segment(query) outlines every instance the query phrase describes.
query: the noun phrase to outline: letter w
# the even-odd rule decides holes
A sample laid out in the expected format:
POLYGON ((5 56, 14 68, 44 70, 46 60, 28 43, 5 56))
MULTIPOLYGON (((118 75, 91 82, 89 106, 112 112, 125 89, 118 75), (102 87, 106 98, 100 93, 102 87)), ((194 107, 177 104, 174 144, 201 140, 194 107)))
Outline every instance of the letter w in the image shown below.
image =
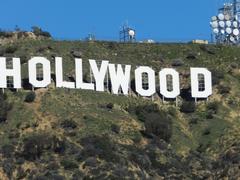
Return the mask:
POLYGON ((121 65, 119 63, 117 66, 117 70, 115 69, 115 65, 113 64, 109 64, 109 71, 111 80, 112 90, 113 94, 118 94, 119 90, 120 86, 121 87, 124 95, 128 95, 129 85, 130 80, 130 76, 131 66, 130 65, 126 65, 125 68, 125 73, 124 73, 121 65))

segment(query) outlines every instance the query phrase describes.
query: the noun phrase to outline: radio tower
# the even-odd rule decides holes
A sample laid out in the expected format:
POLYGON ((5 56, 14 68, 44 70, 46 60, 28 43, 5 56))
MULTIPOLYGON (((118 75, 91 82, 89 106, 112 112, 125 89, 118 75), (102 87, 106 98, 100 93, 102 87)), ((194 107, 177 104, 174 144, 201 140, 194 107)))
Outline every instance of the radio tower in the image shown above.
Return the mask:
POLYGON ((234 13, 236 16, 239 22, 240 20, 240 0, 234 0, 233 3, 234 9, 234 13))
POLYGON ((224 3, 222 7, 218 9, 218 15, 211 18, 211 20, 210 24, 212 29, 213 35, 215 37, 215 41, 216 43, 225 44, 231 44, 240 45, 240 0, 228 0, 228 2, 224 3))
POLYGON ((126 23, 122 26, 120 31, 119 34, 120 42, 136 42, 136 33, 135 29, 134 29, 130 27, 129 28, 128 22, 126 23))

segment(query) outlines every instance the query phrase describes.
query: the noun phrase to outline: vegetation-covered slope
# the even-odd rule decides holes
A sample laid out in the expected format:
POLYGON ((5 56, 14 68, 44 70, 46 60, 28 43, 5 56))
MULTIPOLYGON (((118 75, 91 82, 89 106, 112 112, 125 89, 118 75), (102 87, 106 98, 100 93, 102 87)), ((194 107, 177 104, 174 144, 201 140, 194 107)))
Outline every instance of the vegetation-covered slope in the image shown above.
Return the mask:
POLYGON ((14 92, 6 89, 4 94, 0 94, 0 179, 155 179, 222 179, 226 177, 233 179, 240 177, 240 135, 239 131, 240 125, 240 49, 236 47, 208 45, 178 44, 124 44, 109 42, 77 42, 42 40, 23 40, 0 46, 0 55, 6 57, 20 57, 22 62, 22 71, 24 82, 24 89, 14 92), (51 61, 54 68, 54 56, 63 56, 63 66, 67 80, 74 78, 74 57, 80 57, 84 59, 85 73, 85 79, 89 81, 88 59, 107 60, 113 63, 151 66, 156 72, 165 67, 175 67, 181 74, 181 95, 178 99, 178 106, 172 101, 163 101, 156 95, 153 100, 139 97, 133 94, 129 97, 113 95, 107 92, 102 93, 82 90, 56 89, 52 85, 47 89, 38 89, 33 93, 27 87, 27 61, 33 56, 45 56, 51 61), (190 96, 189 67, 207 67, 213 74, 214 94, 206 101, 199 101, 195 105, 190 96))

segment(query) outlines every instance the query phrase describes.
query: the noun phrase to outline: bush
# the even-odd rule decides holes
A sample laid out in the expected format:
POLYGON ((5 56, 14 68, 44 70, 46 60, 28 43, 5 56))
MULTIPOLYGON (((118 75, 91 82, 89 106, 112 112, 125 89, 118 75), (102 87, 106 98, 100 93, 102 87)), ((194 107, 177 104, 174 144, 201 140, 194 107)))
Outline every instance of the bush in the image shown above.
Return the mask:
POLYGON ((44 173, 46 175, 39 175, 35 176, 34 180, 51 180, 49 179, 54 180, 64 180, 65 179, 64 176, 59 175, 51 172, 48 171, 44 173))
POLYGON ((238 64, 234 62, 233 61, 230 65, 230 68, 235 69, 239 68, 238 67, 238 64))
POLYGON ((85 137, 80 140, 81 145, 84 147, 82 154, 85 160, 86 159, 89 157, 93 157, 96 156, 109 162, 118 162, 119 160, 119 158, 117 154, 116 153, 117 149, 116 145, 112 142, 111 138, 107 135, 102 135, 100 136, 94 135, 86 137, 85 137))
POLYGON ((218 88, 218 92, 223 95, 230 93, 231 89, 229 86, 225 85, 219 85, 218 88))
POLYGON ((65 159, 61 161, 61 165, 63 166, 65 170, 72 170, 78 168, 78 164, 74 161, 69 159, 65 159))
POLYGON ((8 119, 7 118, 8 111, 10 111, 12 107, 11 104, 10 105, 7 101, 7 96, 1 93, 0 94, 0 123, 3 122, 4 122, 8 119))
POLYGON ((195 102, 191 101, 183 101, 183 102, 180 108, 180 111, 184 113, 191 113, 195 112, 196 108, 195 102))
MULTIPOLYGON (((142 132, 145 136, 150 138, 151 137, 156 136, 166 141, 169 141, 172 135, 172 125, 171 120, 172 122, 171 116, 166 112, 162 110, 160 110, 157 104, 149 104, 151 105, 140 106, 136 107, 136 114, 139 120, 143 121, 145 126, 145 130, 146 131, 142 132)), ((176 113, 172 112, 170 112, 174 115, 176 113)))
POLYGON ((34 135, 27 137, 29 138, 24 139, 23 144, 23 150, 22 154, 25 159, 28 160, 35 160, 40 157, 45 149, 48 149, 50 145, 49 138, 44 135, 38 135, 40 134, 35 135, 34 133, 34 135), (48 148, 46 148, 47 146, 48 148))
POLYGON ((1 154, 5 157, 9 158, 10 157, 14 154, 15 148, 12 144, 5 144, 7 145, 3 145, 1 148, 1 154))
POLYGON ((204 130, 203 135, 209 135, 211 132, 209 128, 208 128, 204 130))
POLYGON ((31 134, 31 135, 23 140, 23 149, 21 153, 24 158, 31 161, 35 160, 41 157, 45 150, 49 150, 54 152, 59 153, 63 152, 65 150, 65 146, 64 142, 55 137, 51 136, 47 134, 31 134))
POLYGON ((45 31, 44 31, 40 28, 36 26, 33 26, 32 28, 32 32, 37 36, 43 36, 49 38, 51 37, 51 34, 49 32, 45 31))
POLYGON ((5 53, 9 54, 13 54, 14 53, 17 51, 17 46, 12 45, 7 47, 6 46, 5 53))
POLYGON ((131 108, 135 108, 135 112, 139 120, 144 122, 146 120, 148 112, 149 113, 157 112, 156 113, 159 111, 159 108, 157 104, 152 104, 150 105, 140 106, 134 107, 130 107, 130 111, 131 110, 132 110, 131 108))
POLYGON ((75 121, 71 120, 63 120, 65 121, 61 122, 61 127, 65 129, 75 129, 77 127, 77 123, 75 121))
POLYGON ((106 106, 107 108, 111 110, 112 108, 113 110, 114 104, 112 103, 108 103, 106 106))
POLYGON ((4 31, 2 30, 0 30, 0 38, 9 38, 13 36, 13 33, 4 31))
POLYGON ((215 101, 213 102, 211 102, 207 104, 207 110, 209 110, 213 112, 215 114, 216 114, 219 108, 219 102, 215 101))
POLYGON ((186 58, 192 60, 193 60, 197 58, 197 54, 194 52, 189 52, 186 58))
POLYGON ((199 120, 200 120, 198 116, 191 116, 190 119, 189 124, 192 125, 197 124, 199 120))
POLYGON ((108 44, 108 48, 111 50, 116 50, 117 48, 117 43, 113 42, 109 42, 108 44))
POLYGON ((120 132, 120 126, 115 124, 111 125, 111 130, 117 134, 121 133, 120 132))
POLYGON ((1 46, 0 49, 0 56, 4 56, 5 51, 1 46))
POLYGON ((222 79, 224 79, 224 73, 222 71, 216 70, 211 70, 212 74, 212 81, 213 85, 215 85, 219 84, 222 79))
POLYGON ((163 111, 159 111, 158 113, 152 113, 148 114, 148 118, 145 122, 145 133, 150 135, 154 135, 168 142, 170 140, 172 133, 171 121, 168 115, 168 114, 163 111))
POLYGON ((200 48, 202 51, 206 52, 211 55, 215 55, 216 54, 215 49, 214 49, 210 46, 205 45, 201 45, 200 48))
POLYGON ((76 58, 82 58, 83 56, 83 52, 79 50, 75 50, 71 51, 71 54, 76 58))
POLYGON ((7 160, 3 161, 2 170, 3 168, 4 173, 6 173, 10 180, 11 178, 12 180, 12 177, 15 167, 14 163, 12 159, 5 159, 7 160))
POLYGON ((184 65, 184 61, 183 63, 182 59, 175 59, 174 61, 173 59, 172 66, 178 67, 176 66, 183 66, 184 65))
POLYGON ((140 133, 136 134, 133 138, 134 139, 132 139, 135 144, 139 144, 142 140, 142 135, 140 133))
POLYGON ((177 115, 177 113, 176 108, 172 107, 169 107, 168 110, 168 114, 172 116, 172 117, 176 117, 177 115))
POLYGON ((214 118, 214 114, 215 114, 212 110, 208 110, 206 114, 206 118, 209 119, 213 119, 214 118))
POLYGON ((19 179, 23 179, 27 176, 27 172, 26 171, 25 172, 23 168, 19 167, 17 169, 17 173, 16 178, 19 179))
POLYGON ((25 102, 30 103, 34 101, 36 97, 36 96, 35 92, 30 92, 26 95, 25 100, 25 102))
POLYGON ((151 166, 151 162, 149 157, 145 154, 140 154, 137 152, 133 152, 132 154, 131 152, 130 158, 133 162, 137 163, 141 168, 145 169, 149 169, 151 166))

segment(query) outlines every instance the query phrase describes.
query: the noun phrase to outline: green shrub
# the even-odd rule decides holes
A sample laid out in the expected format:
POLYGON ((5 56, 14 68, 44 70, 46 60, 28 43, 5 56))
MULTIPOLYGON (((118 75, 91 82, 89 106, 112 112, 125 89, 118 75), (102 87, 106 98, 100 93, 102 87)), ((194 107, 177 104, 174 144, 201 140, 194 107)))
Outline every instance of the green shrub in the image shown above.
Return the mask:
POLYGON ((215 101, 213 102, 211 102, 207 104, 206 109, 207 109, 206 116, 207 119, 213 119, 214 118, 214 114, 217 114, 219 107, 219 102, 215 101))
POLYGON ((14 165, 13 159, 8 159, 4 160, 2 164, 2 168, 4 172, 5 173, 6 173, 9 179, 12 179, 12 177, 15 167, 15 163, 14 165))
POLYGON ((223 95, 230 93, 231 89, 229 86, 225 85, 219 85, 218 88, 218 92, 223 95))
POLYGON ((0 153, 5 157, 7 157, 7 158, 12 156, 15 150, 15 146, 14 146, 11 144, 6 144, 2 146, 1 149, 0 153))
POLYGON ((143 121, 145 126, 145 131, 143 132, 147 137, 151 137, 156 136, 166 141, 169 141, 172 135, 172 121, 171 117, 175 115, 175 111, 174 113, 173 110, 168 110, 171 112, 166 112, 162 110, 160 110, 157 104, 149 104, 151 105, 140 106, 136 107, 135 110, 137 116, 139 120, 143 121))
POLYGON ((118 162, 119 160, 119 158, 117 154, 117 146, 112 142, 111 138, 107 135, 102 135, 100 136, 96 135, 92 135, 92 136, 85 137, 80 140, 81 145, 84 147, 83 152, 82 150, 82 155, 84 159, 87 159, 88 157, 92 157, 96 156, 109 162, 118 162))
POLYGON ((174 61, 173 59, 172 66, 176 67, 185 65, 184 64, 184 61, 183 63, 182 59, 175 59, 174 61))
POLYGON ((192 60, 196 59, 197 58, 197 54, 194 52, 189 52, 186 57, 187 59, 192 60))
POLYGON ((5 31, 4 31, 0 29, 0 38, 9 38, 13 36, 13 33, 5 31))
POLYGON ((34 26, 32 28, 32 32, 37 36, 43 36, 49 38, 51 37, 51 34, 49 32, 45 31, 43 31, 40 27, 34 26))
POLYGON ((214 117, 214 113, 215 115, 214 111, 210 110, 208 110, 206 114, 206 118, 209 119, 213 119, 214 117))
POLYGON ((180 108, 180 111, 184 113, 191 113, 195 112, 196 108, 195 102, 191 101, 183 101, 183 102, 180 108))
POLYGON ((36 96, 35 92, 31 92, 27 93, 27 94, 25 98, 25 102, 30 103, 34 101, 36 97, 36 96))
POLYGON ((167 111, 167 113, 173 117, 176 117, 177 115, 177 113, 176 108, 172 107, 169 107, 167 111))
POLYGON ((50 141, 48 137, 42 134, 43 135, 38 134, 30 136, 25 139, 24 138, 23 145, 23 150, 22 154, 25 159, 28 160, 34 160, 40 158, 45 149, 49 149, 50 143, 50 141), (46 148, 47 147, 49 148, 46 148))
POLYGON ((27 172, 26 171, 25 172, 23 168, 19 167, 18 166, 17 171, 16 179, 25 179, 23 178, 27 179, 25 177, 27 176, 27 172))
POLYGON ((159 108, 157 104, 149 104, 151 105, 140 106, 134 107, 135 112, 139 120, 144 122, 146 119, 148 113, 151 113, 156 112, 156 114, 159 110, 159 108))
POLYGON ((235 69, 239 68, 238 67, 238 64, 234 62, 233 61, 230 65, 230 68, 235 69))
POLYGON ((46 151, 50 151, 58 153, 62 153, 65 149, 65 145, 63 141, 60 140, 56 137, 46 134, 31 134, 23 140, 23 145, 22 149, 23 149, 21 153, 23 157, 27 160, 33 161, 41 157, 42 154, 46 151))
POLYGON ((117 134, 121 133, 120 132, 120 126, 115 124, 111 125, 111 130, 117 134))
POLYGON ((108 44, 108 48, 111 50, 116 50, 117 48, 117 43, 113 42, 109 42, 108 44))
POLYGON ((146 119, 144 123, 145 125, 145 133, 150 135, 154 135, 166 141, 169 141, 172 135, 172 129, 171 120, 167 113, 163 111, 159 111, 158 113, 150 113, 146 116, 148 116, 147 121, 146 119))
POLYGON ((63 159, 61 162, 61 164, 64 168, 66 170, 72 170, 78 168, 78 164, 74 161, 69 159, 63 159))
POLYGON ((16 52, 17 50, 17 46, 13 45, 6 47, 5 52, 5 53, 10 54, 12 54, 16 52))
POLYGON ((61 121, 61 127, 65 129, 75 129, 77 127, 77 123, 75 121, 66 119, 66 121, 65 119, 62 123, 61 121))
POLYGON ((200 49, 205 52, 211 55, 215 55, 216 54, 216 50, 212 47, 207 45, 200 45, 200 49))
POLYGON ((203 133, 203 135, 209 135, 211 132, 209 128, 206 128, 203 133))
POLYGON ((8 112, 10 111, 12 107, 11 104, 10 105, 7 101, 7 96, 4 94, 0 93, 0 123, 3 122, 5 122, 7 119, 8 112))
POLYGON ((223 72, 219 70, 213 69, 212 71, 211 69, 212 75, 212 81, 213 85, 218 85, 223 78, 224 80, 224 73, 223 72))
POLYGON ((211 102, 207 104, 207 110, 212 110, 210 111, 214 112, 214 114, 216 114, 219 108, 219 102, 215 101, 213 102, 211 102))
POLYGON ((113 109, 114 105, 113 103, 109 103, 105 106, 109 109, 113 109))
POLYGON ((135 134, 135 135, 132 140, 134 140, 132 141, 136 144, 139 144, 142 140, 142 135, 139 133, 135 134))
POLYGON ((0 47, 0 56, 4 56, 5 50, 4 48, 0 47))
POLYGON ((194 115, 190 117, 190 119, 189 124, 192 125, 197 124, 199 120, 200 120, 198 116, 194 115))

